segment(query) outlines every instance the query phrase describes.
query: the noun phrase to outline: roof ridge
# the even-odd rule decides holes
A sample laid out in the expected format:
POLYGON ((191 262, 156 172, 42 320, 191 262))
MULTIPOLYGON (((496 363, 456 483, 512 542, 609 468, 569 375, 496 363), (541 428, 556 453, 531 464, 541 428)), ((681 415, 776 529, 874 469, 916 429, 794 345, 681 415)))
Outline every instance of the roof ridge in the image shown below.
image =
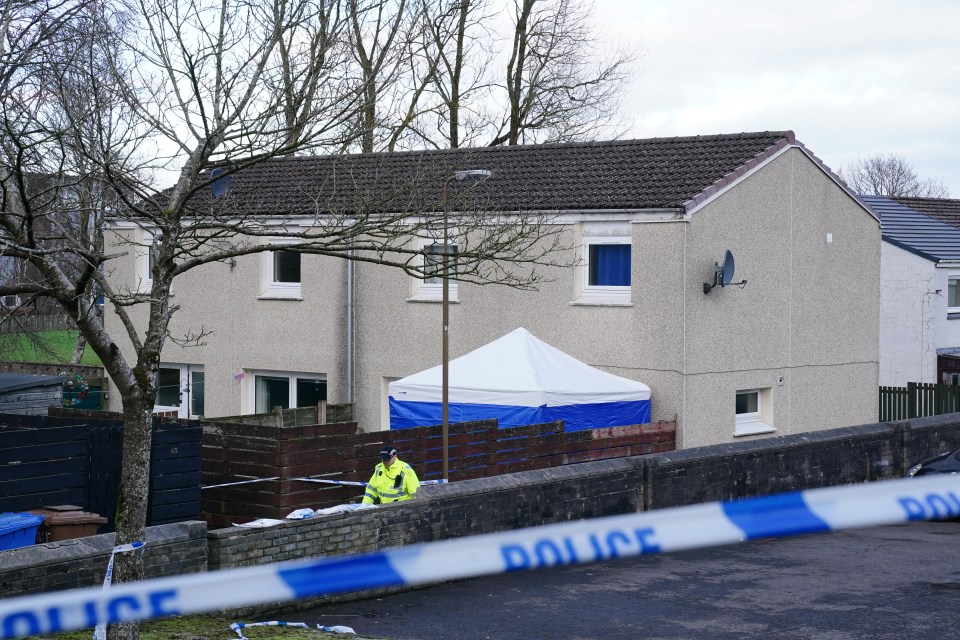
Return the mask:
POLYGON ((898 201, 902 200, 919 201, 930 203, 937 203, 944 202, 955 203, 960 203, 960 199, 956 198, 940 198, 916 196, 881 196, 898 201))
POLYGON ((782 149, 797 144, 793 131, 786 131, 781 139, 762 150, 747 161, 714 181, 683 204, 684 209, 688 212, 701 204, 743 177, 782 149))
POLYGON ((792 144, 795 139, 793 130, 763 131, 683 136, 674 136, 643 138, 630 138, 606 140, 594 140, 567 142, 537 143, 510 145, 466 147, 435 149, 416 149, 397 151, 385 151, 350 153, 340 153, 334 152, 306 155, 287 155, 270 158, 269 161, 306 161, 314 159, 339 158, 363 158, 386 157, 451 155, 480 152, 485 153, 499 151, 564 148, 568 149, 625 146, 641 143, 662 143, 707 142, 725 140, 747 140, 774 137, 786 139, 792 144))

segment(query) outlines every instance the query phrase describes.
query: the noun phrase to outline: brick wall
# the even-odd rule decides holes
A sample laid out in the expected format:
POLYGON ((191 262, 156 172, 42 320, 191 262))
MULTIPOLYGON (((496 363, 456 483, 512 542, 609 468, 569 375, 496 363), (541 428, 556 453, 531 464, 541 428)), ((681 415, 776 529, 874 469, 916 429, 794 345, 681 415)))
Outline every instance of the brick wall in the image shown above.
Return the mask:
MULTIPOLYGON (((41 544, 0 552, 0 598, 10 596, 102 585, 110 554, 114 546, 115 534, 111 533, 41 544)), ((201 572, 207 569, 207 556, 206 523, 197 521, 148 527, 147 531, 145 553, 145 573, 148 578, 201 572)))

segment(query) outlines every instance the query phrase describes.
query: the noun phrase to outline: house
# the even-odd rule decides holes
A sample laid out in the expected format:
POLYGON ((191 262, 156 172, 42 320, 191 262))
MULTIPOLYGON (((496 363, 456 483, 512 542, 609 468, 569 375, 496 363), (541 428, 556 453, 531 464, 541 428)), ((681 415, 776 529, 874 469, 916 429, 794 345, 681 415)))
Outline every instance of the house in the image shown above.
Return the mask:
MULTIPOLYGON (((258 216, 296 215, 305 226, 326 208, 380 189, 374 182, 411 173, 414 164, 476 167, 492 172, 483 192, 495 211, 547 211, 575 251, 567 267, 555 267, 536 292, 458 282, 451 283, 449 356, 458 357, 521 327, 586 364, 650 386, 652 420, 677 419, 678 446, 689 447, 773 435, 785 435, 873 421, 877 415, 880 221, 791 131, 670 138, 360 155, 279 158, 233 175, 229 190, 258 216)), ((168 342, 163 353, 160 409, 210 417, 267 411, 274 406, 308 406, 320 400, 354 403, 354 417, 365 432, 388 428, 388 383, 441 362, 441 298, 438 284, 380 266, 279 250, 207 266, 176 281, 173 334, 212 330, 200 346, 184 348, 168 342)), ((147 251, 119 258, 110 276, 132 286, 149 276, 147 251)), ((113 227, 113 239, 149 245, 150 229, 128 224, 113 227)), ((108 309, 107 325, 117 337, 123 334, 108 309)))
POLYGON ((905 386, 908 382, 960 384, 960 225, 960 201, 922 198, 888 198, 876 196, 861 197, 882 219, 880 343, 880 385, 905 386))

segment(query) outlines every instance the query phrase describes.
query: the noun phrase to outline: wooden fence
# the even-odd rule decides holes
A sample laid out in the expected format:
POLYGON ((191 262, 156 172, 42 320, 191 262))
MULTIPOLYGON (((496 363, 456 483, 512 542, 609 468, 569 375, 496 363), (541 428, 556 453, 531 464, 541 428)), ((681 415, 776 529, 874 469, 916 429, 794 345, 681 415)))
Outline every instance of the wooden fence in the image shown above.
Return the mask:
POLYGON ((68 315, 61 313, 22 312, 9 314, 0 318, 0 334, 13 333, 33 333, 38 332, 76 329, 76 325, 68 315))
POLYGON ((341 404, 331 404, 322 401, 315 406, 284 409, 277 407, 271 412, 260 414, 249 414, 224 417, 210 418, 206 421, 223 423, 251 425, 284 427, 353 422, 353 405, 349 403, 341 404))
POLYGON ((906 387, 879 386, 879 418, 881 422, 940 415, 948 413, 960 412, 960 385, 947 385, 928 383, 917 383, 909 382, 906 387))
MULTIPOLYGON (((0 512, 25 510, 69 503, 108 518, 109 522, 101 528, 101 533, 114 530, 121 462, 122 422, 117 419, 104 419, 39 416, 0 415, 0 512)), ((154 425, 148 512, 148 526, 199 518, 200 508, 201 428, 199 424, 157 420, 154 425)))
MULTIPOLYGON (((363 493, 362 487, 309 482, 300 478, 361 482, 367 481, 378 460, 376 455, 386 441, 400 450, 400 458, 413 466, 421 480, 439 479, 442 474, 442 438, 440 426, 356 434, 356 423, 284 427, 245 424, 204 423, 202 510, 209 527, 223 527, 260 518, 282 518, 299 507, 322 508, 358 501, 363 493)), ((562 422, 498 430, 496 420, 449 425, 449 480, 454 481, 557 466, 572 463, 674 450, 676 430, 674 421, 564 433, 562 422)))

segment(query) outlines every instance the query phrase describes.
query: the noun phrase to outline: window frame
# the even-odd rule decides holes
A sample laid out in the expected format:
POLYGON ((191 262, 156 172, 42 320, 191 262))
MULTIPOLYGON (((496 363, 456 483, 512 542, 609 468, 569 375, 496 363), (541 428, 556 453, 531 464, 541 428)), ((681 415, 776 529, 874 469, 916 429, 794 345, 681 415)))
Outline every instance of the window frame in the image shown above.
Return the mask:
POLYGON ((327 374, 306 372, 251 369, 245 369, 243 373, 241 394, 244 399, 242 413, 247 414, 268 413, 272 411, 272 407, 258 413, 257 405, 258 387, 257 379, 265 377, 274 378, 286 378, 288 386, 287 408, 297 408, 298 399, 297 380, 320 381, 324 383, 325 391, 324 395, 327 396, 329 391, 329 382, 327 374))
MULTIPOLYGON (((423 301, 438 302, 442 301, 443 279, 433 275, 437 282, 428 282, 428 277, 411 276, 410 289, 408 301, 423 301)), ((455 303, 459 301, 459 291, 456 268, 460 245, 452 234, 448 234, 447 245, 456 249, 452 258, 452 275, 449 279, 449 301, 455 303)), ((433 246, 443 247, 443 238, 418 238, 418 249, 421 253, 417 257, 418 261, 417 266, 426 273, 426 248, 433 246)))
POLYGON ((621 235, 603 234, 594 232, 583 236, 580 245, 581 256, 578 276, 576 304, 594 304, 632 306, 633 272, 633 244, 631 235, 621 235), (592 246, 608 246, 610 245, 626 245, 630 247, 630 285, 596 285, 590 283, 591 267, 590 259, 592 246))
POLYGON ((947 295, 946 297, 947 315, 960 314, 960 304, 953 306, 951 304, 951 287, 954 298, 953 302, 960 303, 960 278, 960 274, 953 274, 947 276, 947 295))
POLYGON ((152 289, 153 283, 153 276, 152 271, 155 264, 157 248, 157 238, 154 232, 146 229, 140 229, 135 256, 135 267, 134 272, 137 279, 137 291, 141 293, 148 293, 152 289))
POLYGON ((734 437, 771 433, 777 430, 772 426, 771 413, 771 388, 750 388, 746 389, 738 389, 735 393, 735 397, 744 394, 756 394, 756 411, 738 413, 735 406, 734 437))
POLYGON ((291 252, 299 256, 300 262, 300 282, 278 282, 276 261, 278 253, 285 251, 290 247, 299 244, 293 240, 270 240, 266 243, 277 248, 262 252, 260 256, 260 293, 257 299, 292 300, 303 300, 302 293, 303 271, 303 254, 298 252, 291 252))
MULTIPOLYGON (((202 418, 203 414, 193 412, 196 407, 194 394, 195 374, 204 372, 204 365, 161 362, 158 369, 173 370, 178 371, 178 385, 179 395, 178 404, 171 404, 165 405, 155 404, 152 412, 167 414, 176 413, 179 418, 190 419, 202 418)), ((158 370, 158 387, 160 383, 158 370)), ((158 400, 160 399, 158 390, 158 400)))

